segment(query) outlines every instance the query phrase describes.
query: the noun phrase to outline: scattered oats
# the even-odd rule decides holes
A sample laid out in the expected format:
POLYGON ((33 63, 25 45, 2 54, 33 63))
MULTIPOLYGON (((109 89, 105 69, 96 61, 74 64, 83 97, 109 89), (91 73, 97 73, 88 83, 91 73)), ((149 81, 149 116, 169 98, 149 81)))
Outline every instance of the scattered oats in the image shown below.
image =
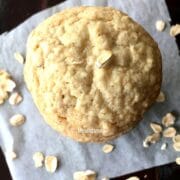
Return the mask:
POLYGON ((107 50, 104 50, 97 59, 96 66, 99 68, 103 68, 109 61, 112 55, 112 52, 107 50))
POLYGON ((12 80, 11 79, 10 74, 9 74, 5 71, 0 69, 0 104, 3 104, 4 102, 8 97, 8 92, 12 92, 16 85, 14 81, 12 80))
POLYGON ((42 167, 43 166, 44 156, 42 152, 35 152, 33 155, 34 164, 36 168, 42 167))
POLYGON ((161 32, 165 29, 166 23, 164 21, 160 20, 156 21, 156 30, 161 32))
POLYGON ((167 138, 173 138, 176 134, 176 129, 173 127, 169 127, 163 131, 163 136, 167 138))
POLYGON ((88 170, 84 171, 80 171, 74 172, 73 176, 73 180, 96 180, 96 172, 91 170, 88 170))
POLYGON ((163 143, 161 147, 161 150, 166 150, 167 148, 167 143, 163 143))
POLYGON ((12 160, 16 159, 17 158, 17 154, 13 151, 8 151, 5 153, 7 157, 8 158, 12 160))
POLYGON ((180 142, 175 143, 173 145, 173 149, 174 147, 175 151, 180 151, 180 142))
POLYGON ((58 162, 57 158, 54 156, 46 156, 45 159, 45 167, 48 172, 53 173, 55 172, 57 168, 58 162))
POLYGON ((156 102, 164 102, 165 100, 165 94, 161 91, 159 95, 156 100, 156 102))
POLYGON ((176 164, 179 165, 180 165, 180 157, 177 157, 176 160, 176 164))
POLYGON ((106 144, 102 147, 102 151, 105 153, 109 153, 113 151, 114 147, 114 146, 110 144, 106 144))
POLYGON ((180 142, 180 134, 177 135, 172 138, 174 143, 178 142, 179 144, 180 142))
POLYGON ((19 104, 22 100, 22 96, 17 92, 13 92, 15 93, 12 93, 9 99, 9 103, 12 105, 14 105, 19 104))
POLYGON ((23 124, 24 124, 25 120, 25 117, 21 114, 16 114, 10 118, 10 124, 13 126, 19 126, 23 124))
POLYGON ((14 55, 14 57, 19 63, 24 64, 24 57, 22 56, 23 55, 18 52, 15 52, 14 55))
POLYGON ((156 123, 150 123, 150 126, 155 133, 161 133, 162 131, 162 129, 161 125, 160 125, 156 123))
POLYGON ((100 180, 110 180, 109 177, 104 177, 100 180))
POLYGON ((126 179, 127 180, 140 180, 140 178, 136 176, 133 176, 126 179))
POLYGON ((167 113, 162 119, 162 124, 166 127, 170 127, 168 126, 174 125, 175 119, 174 115, 171 113, 167 113))
POLYGON ((171 36, 175 36, 179 34, 180 34, 180 24, 176 24, 176 25, 171 26, 170 33, 171 36))

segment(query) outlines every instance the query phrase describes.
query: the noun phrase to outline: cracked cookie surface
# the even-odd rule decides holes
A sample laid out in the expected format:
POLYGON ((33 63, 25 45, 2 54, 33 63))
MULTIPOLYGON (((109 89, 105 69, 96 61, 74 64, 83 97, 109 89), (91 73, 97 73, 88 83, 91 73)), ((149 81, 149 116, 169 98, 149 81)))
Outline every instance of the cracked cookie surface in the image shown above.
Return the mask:
POLYGON ((76 140, 83 142, 97 142, 106 141, 124 133, 133 128, 139 121, 144 113, 156 99, 160 91, 162 71, 161 62, 161 56, 157 45, 148 33, 138 24, 125 14, 119 11, 109 7, 78 7, 65 10, 50 17, 36 27, 31 33, 28 39, 27 46, 27 53, 24 71, 24 75, 26 83, 40 112, 48 124, 59 132, 76 140), (104 63, 97 66, 97 60, 104 63))

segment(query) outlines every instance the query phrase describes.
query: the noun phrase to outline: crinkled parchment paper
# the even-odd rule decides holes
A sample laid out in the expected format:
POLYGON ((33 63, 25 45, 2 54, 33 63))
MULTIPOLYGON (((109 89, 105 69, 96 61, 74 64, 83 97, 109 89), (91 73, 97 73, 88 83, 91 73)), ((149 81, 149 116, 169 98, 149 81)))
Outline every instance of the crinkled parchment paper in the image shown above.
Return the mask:
POLYGON ((43 11, 33 16, 13 30, 0 36, 0 69, 5 69, 12 75, 17 84, 16 90, 23 94, 24 100, 19 106, 12 106, 7 102, 0 107, 0 128, 1 146, 4 152, 13 148, 18 153, 18 159, 12 161, 7 159, 8 165, 14 180, 47 180, 51 179, 56 180, 71 180, 73 172, 79 170, 91 169, 97 171, 99 180, 102 176, 107 176, 112 177, 125 174, 139 170, 171 162, 175 160, 177 153, 173 151, 171 146, 165 151, 161 151, 160 148, 163 140, 147 149, 143 148, 142 143, 143 139, 151 132, 149 125, 150 121, 155 121, 160 122, 161 117, 168 112, 173 110, 178 112, 180 105, 180 59, 178 53, 178 49, 174 38, 169 35, 170 26, 168 22, 170 21, 169 15, 164 0, 90 0, 69 0, 64 3, 43 11), (133 130, 129 133, 111 142, 116 146, 115 150, 109 154, 104 154, 101 149, 103 144, 88 143, 90 144, 82 144, 60 135, 49 127, 44 121, 33 102, 32 98, 25 85, 23 78, 23 65, 19 64, 13 57, 13 53, 17 51, 25 55, 26 42, 29 32, 40 22, 54 13, 73 6, 79 6, 82 5, 112 6, 129 14, 135 20, 144 26, 144 27, 154 38, 158 43, 162 53, 163 61, 163 83, 162 88, 167 96, 167 102, 156 104, 146 113, 142 122, 133 130), (56 155, 60 160, 60 165, 58 170, 53 174, 46 172, 44 168, 35 169, 32 158, 32 154, 37 151, 41 151, 48 155, 56 155), (21 113, 25 115, 27 119, 25 124, 20 127, 11 127, 8 121, 11 116, 16 113, 21 113), (157 32, 155 28, 155 23, 159 18, 167 22, 167 26, 164 32, 157 32))

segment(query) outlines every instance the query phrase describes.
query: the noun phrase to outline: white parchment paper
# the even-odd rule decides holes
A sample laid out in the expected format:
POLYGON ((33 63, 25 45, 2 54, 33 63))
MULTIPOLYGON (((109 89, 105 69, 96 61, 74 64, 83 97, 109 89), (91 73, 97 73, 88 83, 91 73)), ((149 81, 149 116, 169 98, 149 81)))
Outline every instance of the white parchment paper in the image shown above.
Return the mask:
POLYGON ((142 148, 142 141, 151 131, 149 127, 150 120, 160 122, 161 117, 169 111, 174 111, 178 112, 180 105, 180 60, 176 43, 174 38, 170 37, 169 32, 170 27, 169 23, 170 19, 164 0, 86 0, 69 0, 64 3, 43 11, 33 16, 13 30, 0 36, 0 68, 8 71, 13 77, 17 84, 16 90, 20 92, 24 98, 23 102, 17 106, 11 106, 7 102, 0 107, 0 128, 1 146, 4 151, 14 149, 18 155, 18 159, 12 161, 7 158, 7 162, 14 180, 67 180, 71 180, 73 172, 79 170, 91 169, 98 172, 98 180, 103 176, 112 177, 122 175, 139 170, 167 163, 174 161, 178 154, 174 152, 171 146, 171 141, 166 141, 170 144, 166 151, 161 151, 160 146, 166 140, 162 140, 158 143, 147 149, 142 148), (164 103, 156 104, 145 114, 144 119, 136 128, 129 133, 111 142, 116 146, 115 150, 109 154, 104 154, 101 150, 102 144, 88 143, 90 144, 82 144, 60 135, 49 127, 44 121, 33 102, 32 98, 25 85, 23 78, 23 65, 19 64, 13 57, 13 53, 17 51, 25 54, 26 41, 29 33, 38 23, 54 13, 73 6, 79 6, 82 5, 112 6, 129 14, 135 20, 144 26, 144 27, 154 38, 158 42, 163 58, 163 83, 162 87, 168 100, 164 103), (56 155, 60 160, 60 165, 58 170, 54 174, 50 174, 43 168, 35 169, 32 158, 33 153, 37 151, 41 151, 48 155, 56 155), (10 126, 8 120, 14 113, 21 113, 25 115, 27 119, 25 124, 18 128, 10 126), (155 23, 159 18, 167 22, 167 26, 164 32, 157 32, 155 28, 155 23))

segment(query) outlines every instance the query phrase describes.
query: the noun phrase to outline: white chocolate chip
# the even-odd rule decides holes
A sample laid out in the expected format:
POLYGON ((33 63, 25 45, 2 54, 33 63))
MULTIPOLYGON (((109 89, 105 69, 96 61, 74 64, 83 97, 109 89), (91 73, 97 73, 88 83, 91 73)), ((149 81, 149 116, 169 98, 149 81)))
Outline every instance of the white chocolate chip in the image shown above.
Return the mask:
POLYGON ((175 117, 171 114, 173 113, 167 113, 162 119, 162 124, 166 127, 170 127, 168 126, 174 125, 175 119, 175 117))
POLYGON ((163 136, 167 138, 173 138, 176 134, 176 129, 173 127, 169 127, 163 131, 163 136))
POLYGON ((53 173, 55 172, 57 168, 58 162, 57 158, 54 156, 46 156, 45 159, 45 167, 48 172, 53 173))
POLYGON ((19 104, 22 100, 22 96, 17 92, 13 92, 15 93, 12 93, 9 99, 9 103, 12 105, 14 105, 19 104))
POLYGON ((161 147, 161 150, 166 150, 167 148, 167 143, 163 143, 161 147))
POLYGON ((102 53, 98 56, 97 60, 96 65, 98 68, 102 68, 105 67, 105 66, 109 61, 112 55, 112 52, 110 51, 106 51, 108 50, 104 51, 106 50, 102 51, 102 53))
POLYGON ((172 139, 175 144, 177 142, 180 143, 180 134, 177 135, 172 138, 172 139))
POLYGON ((160 125, 156 123, 150 123, 150 126, 155 133, 161 133, 162 131, 162 129, 161 125, 160 125))
POLYGON ((14 57, 19 63, 24 64, 24 57, 22 56, 23 55, 18 52, 15 52, 14 55, 14 57))
POLYGON ((173 144, 173 148, 176 149, 174 150, 179 152, 180 150, 180 142, 175 143, 173 144))
POLYGON ((140 180, 140 178, 136 176, 133 176, 126 179, 127 180, 140 180))
POLYGON ((24 124, 25 120, 25 117, 21 114, 16 114, 10 118, 10 124, 13 126, 19 126, 23 124, 24 124))
POLYGON ((170 30, 170 35, 173 36, 178 36, 176 35, 180 34, 180 24, 175 24, 177 25, 173 25, 170 30))
POLYGON ((156 30, 161 32, 165 29, 166 23, 164 21, 160 20, 156 21, 156 30))
POLYGON ((35 152, 33 155, 34 164, 36 168, 42 167, 43 166, 44 156, 42 152, 35 152))
POLYGON ((105 153, 109 153, 113 151, 114 147, 114 146, 110 144, 106 144, 102 147, 102 151, 105 153))
POLYGON ((6 157, 12 160, 16 159, 17 158, 17 154, 13 151, 8 151, 4 154, 6 154, 6 157))
POLYGON ((179 165, 180 165, 180 157, 177 157, 176 160, 176 164, 179 165))
POLYGON ((159 95, 156 100, 156 102, 164 102, 165 100, 165 94, 161 91, 159 95))
POLYGON ((85 171, 80 171, 74 172, 73 176, 73 180, 95 180, 96 178, 96 172, 91 170, 87 170, 85 171))

